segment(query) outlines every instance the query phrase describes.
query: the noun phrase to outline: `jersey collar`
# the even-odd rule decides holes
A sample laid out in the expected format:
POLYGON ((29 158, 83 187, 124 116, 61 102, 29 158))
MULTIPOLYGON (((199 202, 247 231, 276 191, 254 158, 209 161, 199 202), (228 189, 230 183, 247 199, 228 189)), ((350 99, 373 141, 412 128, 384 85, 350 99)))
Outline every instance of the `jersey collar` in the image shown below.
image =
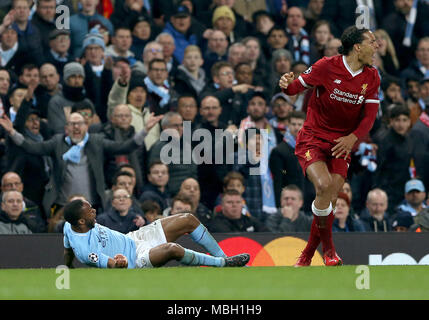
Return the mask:
POLYGON ((345 55, 342 55, 342 60, 344 65, 347 70, 351 75, 353 77, 354 77, 360 74, 363 70, 363 68, 359 69, 358 71, 354 72, 352 70, 348 64, 346 60, 346 59, 345 55))

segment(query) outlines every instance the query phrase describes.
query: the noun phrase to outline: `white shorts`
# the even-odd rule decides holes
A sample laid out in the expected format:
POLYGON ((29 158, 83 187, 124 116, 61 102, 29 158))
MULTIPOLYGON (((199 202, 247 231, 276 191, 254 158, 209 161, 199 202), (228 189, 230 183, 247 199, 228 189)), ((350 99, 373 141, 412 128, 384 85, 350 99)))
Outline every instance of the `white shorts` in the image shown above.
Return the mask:
POLYGON ((164 231, 162 227, 161 221, 157 220, 150 224, 142 227, 135 231, 127 233, 127 236, 134 240, 136 245, 136 268, 149 268, 154 267, 150 261, 149 256, 149 251, 153 248, 162 244, 168 243, 167 242, 164 231))

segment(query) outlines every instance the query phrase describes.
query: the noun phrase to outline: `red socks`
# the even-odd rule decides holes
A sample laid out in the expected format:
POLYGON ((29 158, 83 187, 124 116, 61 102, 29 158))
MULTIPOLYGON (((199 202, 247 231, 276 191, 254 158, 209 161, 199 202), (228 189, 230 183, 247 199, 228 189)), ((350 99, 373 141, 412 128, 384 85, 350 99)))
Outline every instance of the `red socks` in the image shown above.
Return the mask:
POLYGON ((335 249, 332 236, 332 227, 335 216, 334 215, 332 211, 327 217, 317 217, 319 234, 320 234, 320 239, 322 243, 322 248, 324 254, 328 251, 335 251, 335 249))
POLYGON ((310 235, 308 240, 307 245, 303 251, 306 256, 311 257, 313 256, 319 245, 322 241, 322 246, 323 254, 329 250, 333 250, 335 253, 335 248, 333 243, 332 234, 332 227, 335 216, 332 211, 328 216, 323 217, 317 216, 313 214, 313 221, 311 226, 310 235))

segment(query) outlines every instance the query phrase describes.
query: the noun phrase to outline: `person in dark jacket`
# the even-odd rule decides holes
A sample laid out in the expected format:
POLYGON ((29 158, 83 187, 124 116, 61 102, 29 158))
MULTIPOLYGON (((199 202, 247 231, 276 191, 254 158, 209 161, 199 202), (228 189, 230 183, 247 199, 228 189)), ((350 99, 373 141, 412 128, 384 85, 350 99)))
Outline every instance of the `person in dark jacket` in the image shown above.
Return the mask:
POLYGON ((13 8, 15 11, 14 22, 12 23, 12 27, 18 34, 18 41, 23 50, 31 53, 35 63, 39 66, 44 62, 43 54, 43 50, 41 44, 41 36, 40 32, 36 26, 29 20, 30 12, 29 2, 25 0, 13 1, 13 8))
POLYGON ((171 196, 167 190, 167 186, 169 179, 169 173, 167 165, 160 161, 154 161, 149 165, 147 177, 148 183, 144 185, 141 195, 139 199, 140 203, 142 203, 147 200, 152 200, 159 204, 162 213, 170 204, 171 200, 171 196))
POLYGON ((412 33, 409 39, 409 44, 404 44, 404 40, 406 37, 406 31, 409 20, 409 16, 411 13, 413 2, 395 0, 394 2, 395 10, 389 14, 385 14, 384 10, 385 9, 378 11, 384 15, 381 25, 381 28, 387 31, 394 44, 400 65, 401 70, 405 68, 409 64, 410 58, 414 56, 415 50, 418 40, 429 34, 429 27, 427 23, 427 17, 429 14, 429 8, 425 2, 417 1, 416 11, 414 11, 415 17, 415 22, 412 29, 412 33))
POLYGON ((97 222, 109 228, 125 234, 132 231, 136 230, 145 224, 145 220, 141 215, 132 210, 132 206, 131 196, 126 189, 118 189, 113 192, 112 205, 110 209, 106 212, 97 216, 97 222))
POLYGON ((239 232, 269 232, 269 229, 261 222, 258 219, 242 214, 243 199, 239 192, 235 190, 231 190, 225 192, 222 198, 222 213, 215 216, 211 222, 208 228, 210 232, 236 233, 239 232))
MULTIPOLYGON (((171 159, 161 159, 161 152, 165 146, 165 148, 175 148, 173 152, 175 155, 179 154, 182 160, 184 156, 184 150, 191 150, 191 146, 190 142, 183 138, 183 120, 179 113, 173 112, 167 112, 164 116, 161 122, 162 130, 170 129, 171 134, 165 133, 172 138, 170 142, 158 140, 149 151, 149 156, 148 163, 151 163, 157 160, 168 161, 171 159), (176 150, 175 145, 179 147, 176 150)), ((182 161, 172 161, 168 164, 169 172, 169 176, 168 191, 171 196, 175 196, 179 191, 183 181, 188 178, 198 179, 197 165, 193 162, 186 164, 182 161)), ((165 156, 169 158, 169 155, 165 156)))
POLYGON ((277 212, 268 216, 266 222, 266 226, 273 232, 310 232, 312 221, 312 216, 301 210, 304 202, 303 199, 303 194, 298 186, 291 184, 283 188, 281 195, 281 206, 277 212))
MULTIPOLYGON (((283 139, 272 151, 269 158, 269 165, 273 178, 274 188, 276 199, 276 204, 278 208, 280 205, 280 197, 283 187, 292 184, 297 185, 304 193, 304 201, 306 198, 313 199, 310 193, 314 193, 314 188, 312 188, 312 184, 307 180, 303 174, 295 154, 295 140, 298 133, 302 127, 305 119, 305 114, 298 111, 289 113, 288 120, 289 123, 283 139)), ((311 208, 311 202, 307 208, 311 208)))
POLYGON ((389 198, 389 211, 393 210, 403 199, 403 187, 410 177, 411 151, 411 142, 407 132, 410 127, 410 112, 407 106, 401 105, 396 105, 390 113, 390 127, 385 137, 381 141, 377 153, 377 161, 378 167, 376 173, 375 186, 385 190, 389 198))
POLYGON ((44 208, 49 217, 51 207, 55 204, 63 206, 70 195, 77 193, 81 193, 93 203, 99 207, 103 206, 105 199, 105 182, 103 166, 105 153, 122 154, 131 152, 137 147, 142 145, 147 132, 159 121, 161 117, 151 117, 145 128, 126 141, 120 142, 115 142, 105 139, 101 134, 89 134, 87 126, 82 115, 78 113, 72 113, 68 118, 66 129, 66 134, 59 134, 46 141, 40 142, 32 142, 25 138, 13 128, 12 122, 6 117, 0 119, 0 124, 8 133, 15 144, 34 154, 51 156, 54 170, 44 196, 44 208))
POLYGON ((57 5, 55 0, 38 0, 36 10, 31 19, 31 23, 36 26, 40 33, 41 42, 40 44, 45 55, 50 49, 49 43, 50 39, 50 33, 55 30, 59 30, 56 27, 56 23, 55 19, 60 15, 56 13, 56 7, 57 5))
MULTIPOLYGON (((139 191, 143 186, 143 179, 145 164, 147 153, 145 145, 143 145, 129 154, 119 155, 106 155, 104 166, 104 168, 106 175, 106 181, 107 185, 111 185, 113 177, 118 170, 121 164, 126 163, 130 164, 136 172, 136 185, 139 191)), ((135 128, 131 125, 132 118, 130 108, 125 104, 118 104, 113 110, 110 116, 110 122, 104 124, 101 132, 105 137, 107 139, 114 141, 124 141, 133 136, 136 132, 135 128)))
POLYGON ((203 68, 200 67, 203 65, 203 60, 201 55, 201 51, 198 46, 194 45, 190 45, 185 49, 183 63, 179 65, 175 74, 174 85, 175 91, 181 94, 191 94, 197 99, 202 92, 206 85, 208 81, 206 77, 206 73, 203 68))
POLYGON ((365 227, 361 220, 357 217, 353 217, 350 213, 351 204, 350 199, 347 194, 339 191, 335 209, 336 207, 335 219, 333 223, 333 232, 365 232, 365 227))
MULTIPOLYGON (((48 183, 51 169, 51 162, 49 157, 30 154, 26 150, 17 146, 8 138, 8 151, 7 155, 8 163, 8 170, 18 173, 22 178, 23 182, 26 187, 23 192, 25 197, 27 197, 36 203, 41 208, 43 207, 42 202, 46 184, 48 183)), ((40 120, 40 113, 37 109, 29 108, 30 103, 25 98, 22 104, 18 111, 14 124, 17 131, 23 134, 23 136, 35 142, 43 141, 50 138, 49 130, 46 124, 40 120)))
POLYGON ((360 214, 360 218, 364 225, 366 232, 386 232, 391 231, 391 220, 390 216, 387 212, 388 204, 388 197, 385 191, 377 188, 370 191, 367 196, 366 207, 360 214))
POLYGON ((23 207, 23 198, 21 193, 17 191, 6 191, 2 196, 1 208, 0 215, 0 234, 30 234, 32 233, 28 226, 27 222, 25 218, 22 213, 23 207))
POLYGON ((425 111, 420 115, 419 119, 412 128, 409 134, 410 138, 413 143, 412 150, 412 156, 414 160, 417 174, 423 182, 426 188, 426 190, 429 189, 429 166, 427 165, 429 162, 429 98, 426 98, 425 103, 426 107, 425 111))
POLYGON ((4 194, 10 191, 17 191, 22 199, 21 215, 29 229, 34 233, 42 233, 46 231, 46 220, 37 204, 24 196, 22 193, 24 189, 24 185, 21 178, 17 173, 13 172, 6 172, 3 176, 1 180, 1 190, 3 194, 4 194))

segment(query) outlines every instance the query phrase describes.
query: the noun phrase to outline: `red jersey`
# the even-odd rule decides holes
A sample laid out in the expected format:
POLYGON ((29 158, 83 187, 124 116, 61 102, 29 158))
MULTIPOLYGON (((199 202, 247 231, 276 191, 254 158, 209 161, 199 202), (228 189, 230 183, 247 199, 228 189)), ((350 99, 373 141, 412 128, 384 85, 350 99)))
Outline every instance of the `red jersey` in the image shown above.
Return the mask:
POLYGON ((353 132, 360 139, 369 132, 375 120, 379 105, 379 99, 378 95, 380 83, 380 78, 376 68, 365 66, 360 70, 353 72, 346 62, 345 56, 338 55, 331 57, 324 57, 318 61, 289 85, 284 92, 289 95, 294 95, 308 88, 314 87, 313 93, 309 101, 307 109, 307 117, 303 129, 320 138, 330 141, 342 136, 346 136, 353 132))

